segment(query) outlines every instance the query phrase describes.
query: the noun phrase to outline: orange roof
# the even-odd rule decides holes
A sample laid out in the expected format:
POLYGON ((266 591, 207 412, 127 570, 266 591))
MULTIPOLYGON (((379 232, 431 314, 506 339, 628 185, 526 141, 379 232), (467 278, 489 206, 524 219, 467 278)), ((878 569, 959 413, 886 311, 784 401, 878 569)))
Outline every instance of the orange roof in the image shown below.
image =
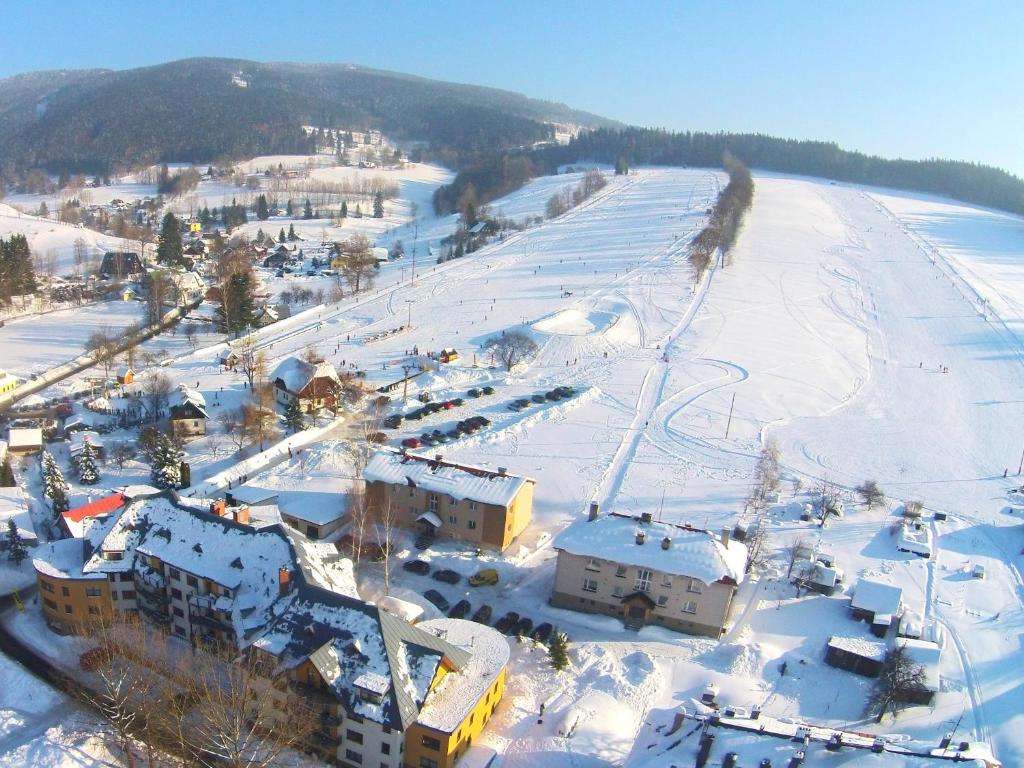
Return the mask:
POLYGON ((87 518, 101 516, 114 511, 127 503, 127 499, 122 493, 117 493, 80 506, 63 513, 63 517, 69 521, 78 523, 87 518))

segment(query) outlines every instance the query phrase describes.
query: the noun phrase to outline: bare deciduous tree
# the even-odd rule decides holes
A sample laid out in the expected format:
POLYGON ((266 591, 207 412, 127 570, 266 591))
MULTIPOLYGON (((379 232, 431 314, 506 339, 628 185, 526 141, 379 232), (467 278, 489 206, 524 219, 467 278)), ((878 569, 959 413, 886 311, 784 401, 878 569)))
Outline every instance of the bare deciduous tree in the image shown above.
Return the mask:
POLYGON ((791 577, 796 564, 798 561, 809 558, 813 552, 813 547, 804 537, 798 537, 791 542, 785 549, 788 564, 787 573, 787 579, 791 577))
POLYGON ((96 362, 103 367, 105 385, 109 378, 110 370, 119 351, 120 339, 107 325, 97 329, 90 334, 85 344, 86 351, 91 354, 96 362))
POLYGON ((342 245, 342 256, 340 260, 340 271, 354 294, 371 288, 377 269, 377 265, 372 253, 368 239, 363 234, 354 234, 342 245))
POLYGON ((895 717, 903 703, 907 702, 914 693, 924 690, 926 685, 926 673, 924 667, 914 663, 903 644, 898 644, 887 652, 881 673, 867 702, 867 712, 876 716, 876 722, 880 722, 888 712, 895 717))
POLYGON ((485 342, 485 348, 491 351, 502 363, 508 371, 524 360, 535 354, 538 348, 536 343, 527 335, 519 331, 509 331, 501 335, 492 337, 485 342))
POLYGON ((158 421, 162 412, 167 406, 170 394, 173 390, 173 385, 169 376, 161 371, 149 371, 142 379, 142 393, 146 401, 152 422, 158 421))
POLYGON ((866 505, 871 508, 884 504, 885 496, 875 480, 865 480, 862 484, 854 489, 858 494, 866 505))

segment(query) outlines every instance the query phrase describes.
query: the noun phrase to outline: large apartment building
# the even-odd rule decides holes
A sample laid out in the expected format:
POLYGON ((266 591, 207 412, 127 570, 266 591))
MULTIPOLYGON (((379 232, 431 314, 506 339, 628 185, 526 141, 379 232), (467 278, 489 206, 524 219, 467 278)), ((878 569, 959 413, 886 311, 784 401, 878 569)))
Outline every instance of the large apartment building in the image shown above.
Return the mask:
POLYGON ((554 545, 558 553, 555 581, 550 603, 557 607, 591 613, 600 613, 620 617, 627 627, 660 626, 685 633, 718 637, 723 633, 737 586, 744 578, 747 548, 724 533, 719 537, 705 530, 654 521, 651 515, 600 514, 597 503, 592 505, 587 518, 573 523, 556 538, 554 545))
POLYGON ((384 448, 372 456, 364 472, 368 514, 373 521, 378 521, 386 509, 390 510, 394 524, 430 537, 463 541, 482 547, 502 551, 509 547, 527 527, 532 519, 534 479, 509 474, 503 467, 496 471, 445 461, 439 456, 430 458, 384 448))
POLYGON ((34 562, 45 620, 56 632, 82 632, 91 621, 121 613, 135 616, 167 629, 182 641, 197 644, 214 641, 257 656, 267 672, 266 691, 279 715, 308 710, 315 714, 303 746, 329 764, 362 768, 450 768, 467 751, 491 717, 503 694, 509 648, 503 635, 484 625, 449 618, 414 625, 357 597, 350 564, 330 546, 287 533, 279 523, 260 528, 249 522, 243 506, 233 510, 220 502, 195 502, 168 492, 135 497, 92 521, 80 536, 42 546, 34 562))

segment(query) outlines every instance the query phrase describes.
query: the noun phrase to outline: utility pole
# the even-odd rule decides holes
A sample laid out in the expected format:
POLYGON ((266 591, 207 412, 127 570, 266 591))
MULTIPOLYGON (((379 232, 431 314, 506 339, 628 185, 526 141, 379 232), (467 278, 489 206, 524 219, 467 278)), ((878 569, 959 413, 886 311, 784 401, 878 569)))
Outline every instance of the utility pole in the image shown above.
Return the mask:
POLYGON ((725 435, 725 439, 728 439, 731 423, 732 416, 735 403, 736 393, 734 392, 732 396, 725 435))
POLYGON ((1019 476, 1022 472, 1023 469, 1024 471, 1024 450, 1022 450, 1022 454, 1020 463, 1019 464, 1017 475, 1019 476))
POLYGON ((411 329, 411 308, 414 302, 414 301, 410 299, 406 299, 405 302, 407 305, 408 310, 407 329, 411 329))
POLYGON ((416 257, 418 246, 418 221, 414 228, 414 243, 412 256, 411 279, 411 285, 415 286, 416 266, 416 257))

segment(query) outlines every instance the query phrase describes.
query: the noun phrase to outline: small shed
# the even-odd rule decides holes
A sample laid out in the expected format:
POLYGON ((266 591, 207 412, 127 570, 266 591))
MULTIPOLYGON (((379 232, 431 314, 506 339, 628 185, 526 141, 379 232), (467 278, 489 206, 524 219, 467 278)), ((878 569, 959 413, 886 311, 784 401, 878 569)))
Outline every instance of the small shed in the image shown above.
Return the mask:
POLYGON ((42 450, 43 443, 42 432, 41 428, 13 428, 9 430, 8 443, 8 451, 14 455, 29 455, 37 453, 42 450))
POLYGON ((884 642, 867 638, 843 636, 831 636, 826 647, 825 662, 831 666, 869 677, 878 677, 884 665, 887 647, 884 642))
POLYGON ((438 358, 441 363, 448 363, 453 362, 459 358, 457 351, 453 348, 449 348, 445 347, 440 352, 438 358))
POLYGON ((236 353, 230 349, 226 349, 221 352, 218 359, 221 365, 226 368, 233 368, 238 362, 238 357, 236 353))
POLYGON ((129 367, 123 367, 117 371, 117 382, 122 385, 128 385, 134 382, 135 378, 135 372, 129 367))

